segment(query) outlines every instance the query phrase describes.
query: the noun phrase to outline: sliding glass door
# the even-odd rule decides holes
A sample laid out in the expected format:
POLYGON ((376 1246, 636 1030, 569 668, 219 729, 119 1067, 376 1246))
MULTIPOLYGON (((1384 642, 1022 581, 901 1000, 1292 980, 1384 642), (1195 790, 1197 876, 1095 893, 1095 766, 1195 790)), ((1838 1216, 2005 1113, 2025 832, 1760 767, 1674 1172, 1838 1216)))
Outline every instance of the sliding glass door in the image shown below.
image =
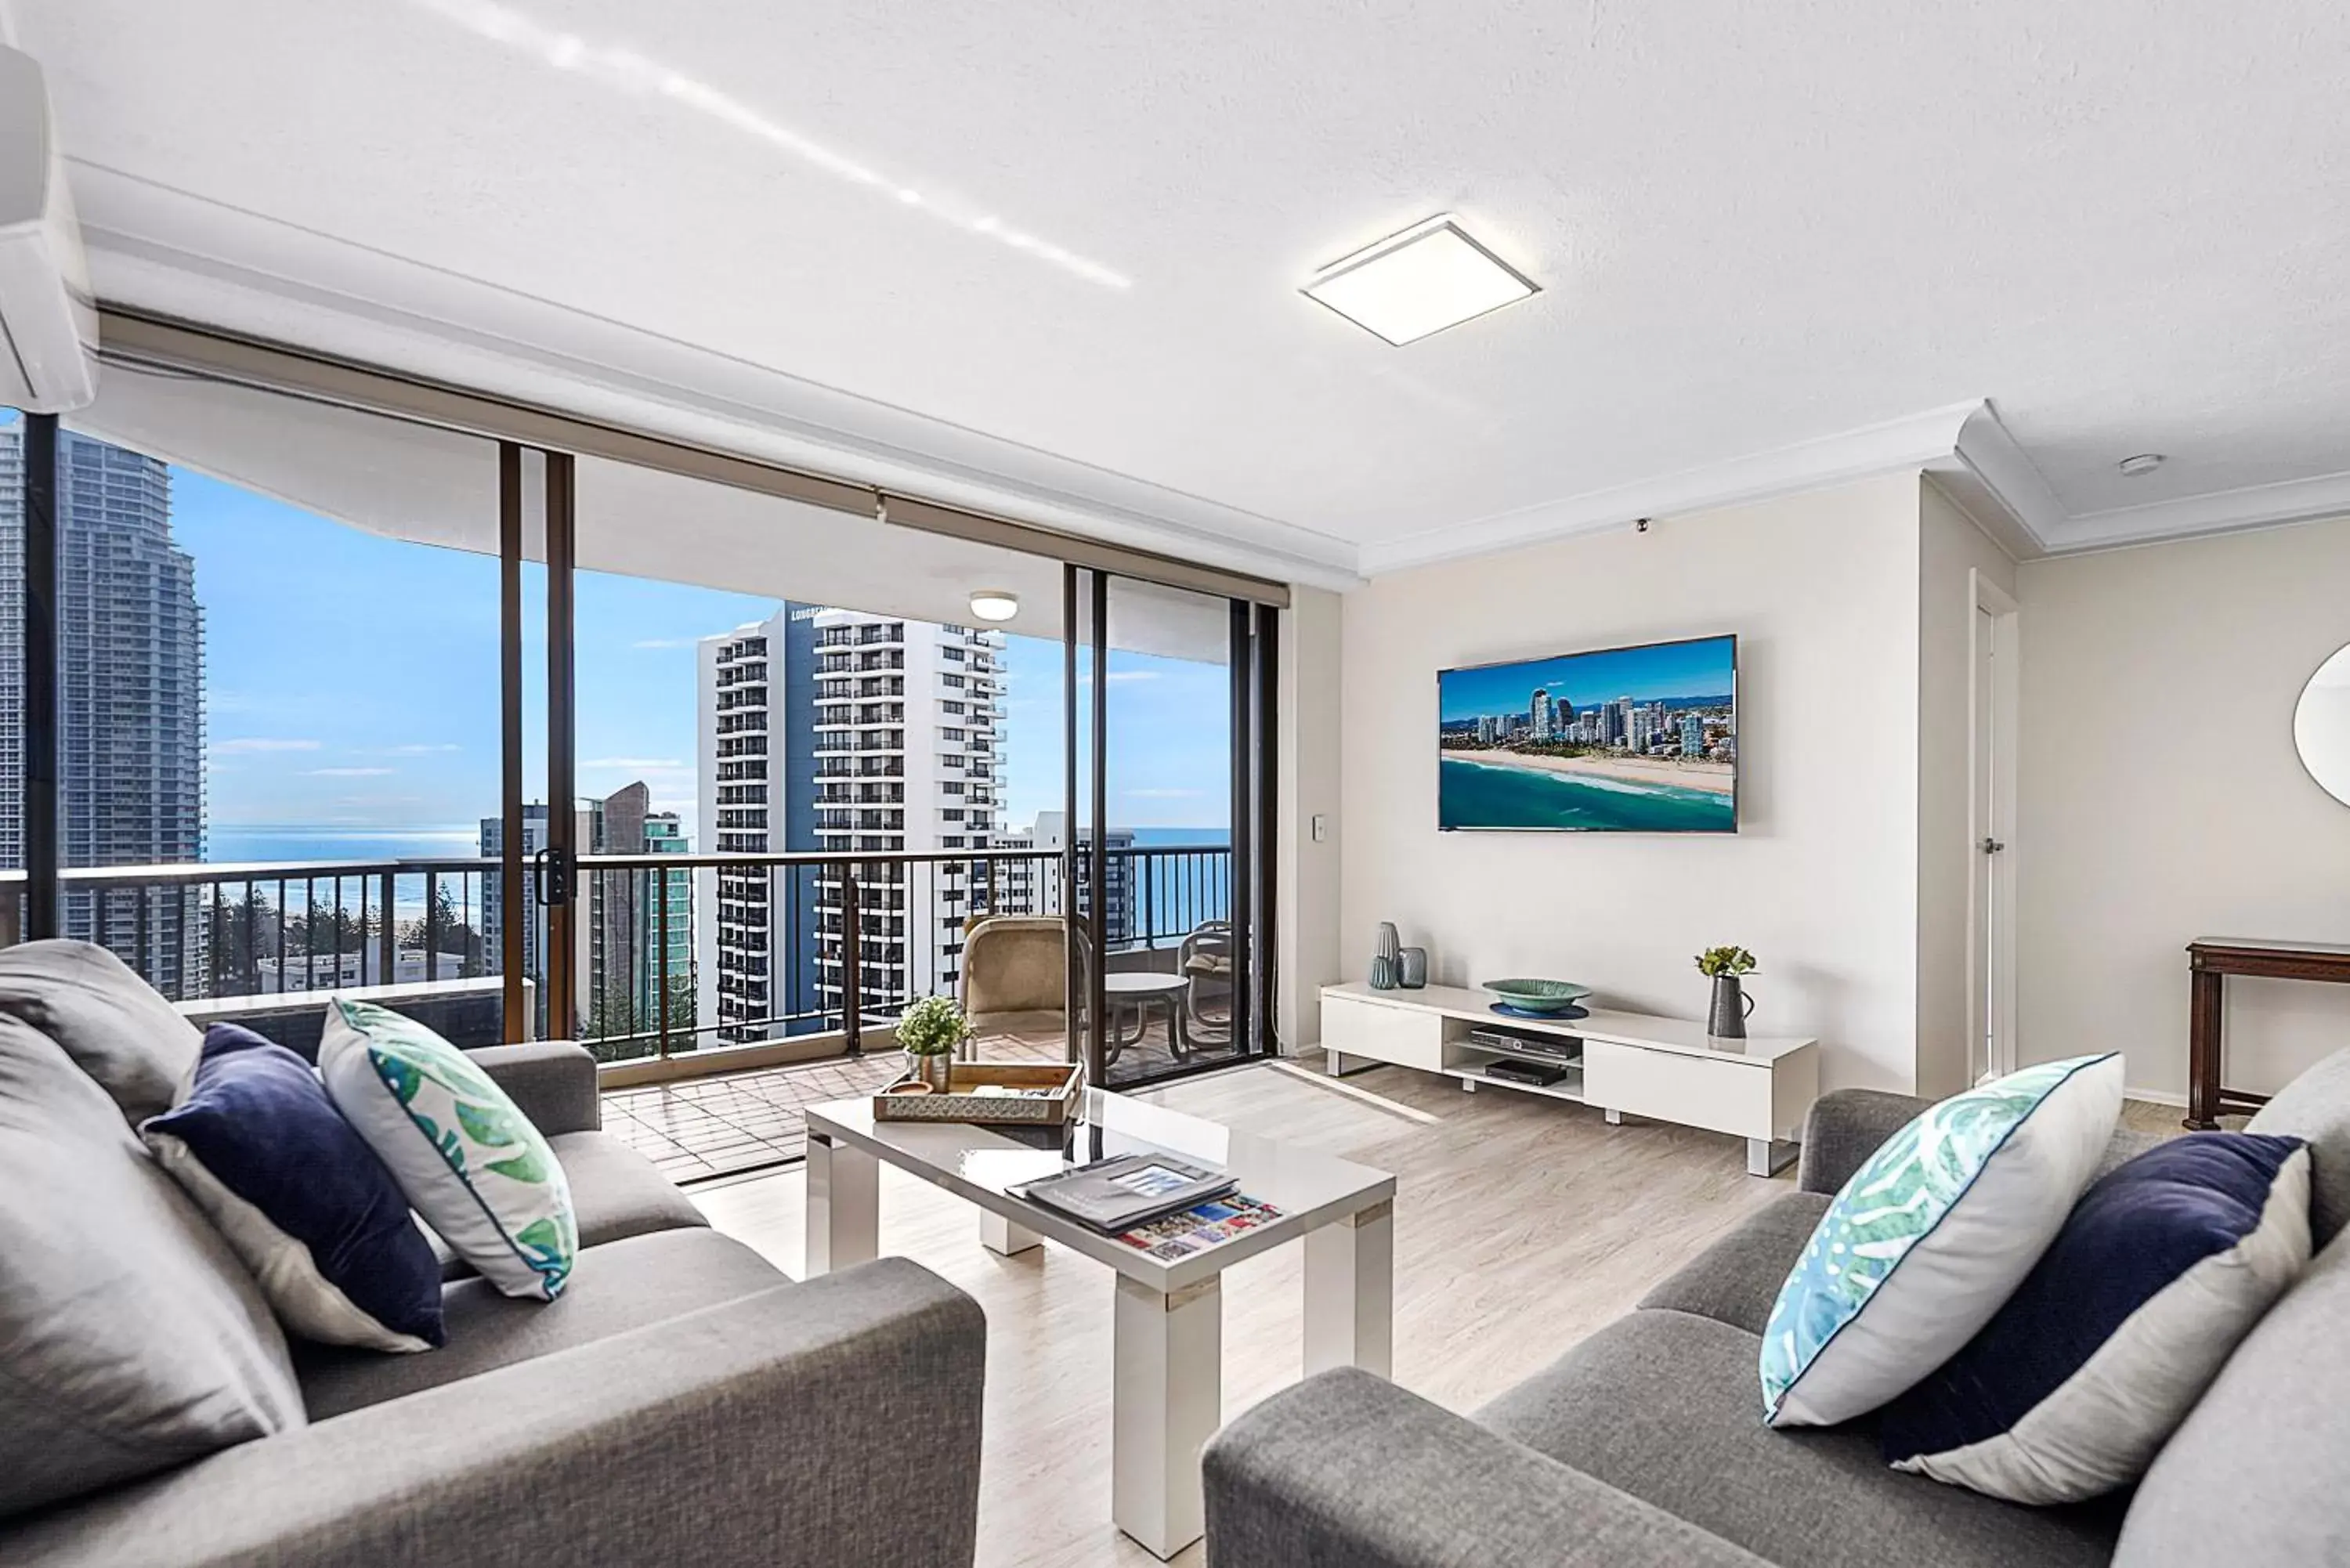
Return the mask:
POLYGON ((100 401, 66 421, 0 417, 0 943, 57 933, 99 941, 193 1013, 262 1022, 316 1016, 321 992, 369 992, 469 1046, 536 1036, 585 1040, 620 1089, 712 1071, 830 1063, 806 1094, 864 1093, 901 1070, 891 1031, 913 1001, 953 996, 983 1023, 974 1054, 1005 1061, 1084 1060, 1099 1085, 1141 1085, 1271 1051, 1269 819, 1274 615, 1229 578, 1137 556, 894 498, 860 514, 856 490, 609 436, 567 452, 539 418, 504 436, 348 405, 332 377, 307 394, 133 362, 112 366, 100 401))
POLYGON ((1251 604, 1070 565, 1065 572, 1065 834, 1060 871, 1072 933, 1069 1007, 1073 1055, 1087 1064, 1090 1081, 1110 1087, 1136 1086, 1264 1054, 1271 1050, 1266 834, 1273 774, 1269 699, 1274 655, 1274 611, 1251 604))

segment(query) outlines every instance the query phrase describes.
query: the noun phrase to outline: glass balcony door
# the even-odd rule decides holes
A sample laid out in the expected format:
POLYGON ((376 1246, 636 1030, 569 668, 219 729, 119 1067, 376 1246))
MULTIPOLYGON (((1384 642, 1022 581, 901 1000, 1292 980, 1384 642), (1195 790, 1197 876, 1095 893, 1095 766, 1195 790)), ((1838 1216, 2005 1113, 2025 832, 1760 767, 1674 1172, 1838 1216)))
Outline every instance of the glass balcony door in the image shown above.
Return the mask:
POLYGON ((505 441, 499 448, 501 774, 499 816, 484 824, 482 848, 498 888, 489 937, 498 947, 506 1039, 576 1037, 578 1024, 577 944, 574 920, 578 833, 572 787, 576 759, 572 628, 574 586, 574 459, 505 441))
POLYGON ((1248 1059, 1270 1051, 1267 802, 1274 777, 1269 700, 1274 654, 1274 612, 1253 605, 1073 566, 1065 568, 1066 833, 1061 851, 1062 903, 1071 924, 1070 1003, 1072 1057, 1086 1062, 1090 1081, 1112 1087, 1138 1086, 1248 1059))

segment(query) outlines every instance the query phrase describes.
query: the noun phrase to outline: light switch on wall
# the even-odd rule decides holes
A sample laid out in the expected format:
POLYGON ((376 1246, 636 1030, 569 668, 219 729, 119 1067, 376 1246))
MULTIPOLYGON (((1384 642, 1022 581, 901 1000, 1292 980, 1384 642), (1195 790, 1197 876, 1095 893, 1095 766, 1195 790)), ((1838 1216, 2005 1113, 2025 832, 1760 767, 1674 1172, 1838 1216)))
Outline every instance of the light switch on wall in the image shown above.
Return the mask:
POLYGON ((1314 814, 1311 818, 1311 836, 1314 842, 1319 843, 1327 841, 1327 819, 1325 814, 1314 814))

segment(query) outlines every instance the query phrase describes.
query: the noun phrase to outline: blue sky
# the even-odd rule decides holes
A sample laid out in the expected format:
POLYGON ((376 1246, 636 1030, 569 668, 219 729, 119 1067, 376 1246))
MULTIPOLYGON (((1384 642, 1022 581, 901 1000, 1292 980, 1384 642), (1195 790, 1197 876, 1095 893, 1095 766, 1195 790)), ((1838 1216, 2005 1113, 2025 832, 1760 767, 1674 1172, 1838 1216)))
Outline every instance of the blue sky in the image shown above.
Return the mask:
MULTIPOLYGON (((178 468, 174 470, 174 535, 196 560, 196 593, 206 615, 210 819, 216 829, 271 824, 360 838, 373 833, 466 833, 496 806, 500 789, 497 565, 493 558, 382 539, 178 468)), ((641 777, 660 805, 693 812, 695 639, 774 613, 773 599, 585 572, 577 579, 578 784, 582 794, 602 794, 641 777)), ((1117 653, 1112 658, 1110 814, 1120 826, 1222 828, 1229 819, 1228 677, 1223 666, 1117 653)), ((1060 644, 1014 635, 1007 656, 1008 820, 1023 825, 1062 797, 1060 644)), ((535 656, 528 669, 525 767, 530 795, 544 797, 544 667, 535 656)), ((526 572, 527 643, 543 648, 543 572, 526 572)))
POLYGON ((1572 703, 1578 711, 1590 705, 1627 696, 1640 701, 1684 697, 1725 695, 1732 691, 1731 639, 1718 638, 1445 671, 1440 682, 1440 716, 1443 721, 1527 711, 1532 692, 1539 685, 1572 703))

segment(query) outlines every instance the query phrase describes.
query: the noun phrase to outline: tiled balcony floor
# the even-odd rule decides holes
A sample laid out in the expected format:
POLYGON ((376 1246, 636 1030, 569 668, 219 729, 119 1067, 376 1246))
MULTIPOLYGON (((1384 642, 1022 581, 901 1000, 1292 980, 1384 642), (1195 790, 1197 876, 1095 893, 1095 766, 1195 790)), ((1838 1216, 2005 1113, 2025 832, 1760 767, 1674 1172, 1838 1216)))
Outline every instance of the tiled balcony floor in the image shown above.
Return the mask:
MULTIPOLYGON (((805 1064, 760 1068, 709 1077, 608 1090, 603 1096, 604 1128, 648 1158, 674 1181, 688 1182, 740 1172, 802 1158, 806 1133, 799 1110, 808 1105, 868 1094, 903 1075, 904 1055, 892 1050, 856 1058, 836 1058, 805 1064)), ((1065 1040, 1058 1033, 1036 1036, 1000 1035, 982 1038, 976 1054, 983 1060, 1058 1062, 1065 1059, 1065 1040)), ((1110 1067, 1110 1084, 1158 1073, 1173 1064, 1160 1025, 1155 1025, 1142 1040, 1126 1049, 1110 1067)), ((1193 1051, 1191 1062, 1224 1054, 1193 1051)))

